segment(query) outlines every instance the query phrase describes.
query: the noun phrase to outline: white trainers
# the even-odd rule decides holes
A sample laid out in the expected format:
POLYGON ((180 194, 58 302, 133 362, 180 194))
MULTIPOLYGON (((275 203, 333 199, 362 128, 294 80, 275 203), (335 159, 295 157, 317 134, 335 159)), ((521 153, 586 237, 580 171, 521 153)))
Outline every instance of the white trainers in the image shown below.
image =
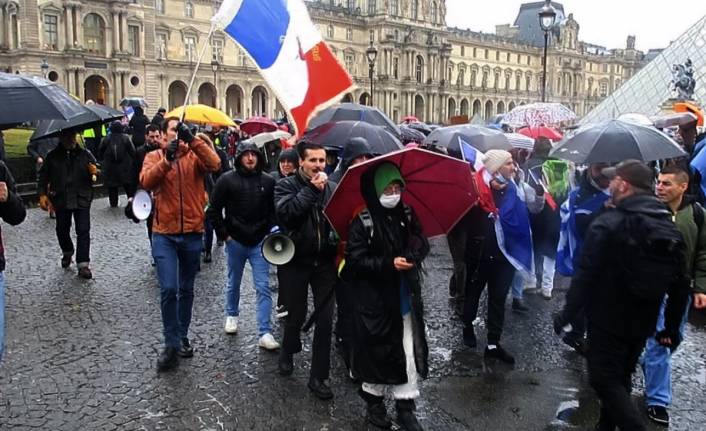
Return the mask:
POLYGON ((275 350, 280 348, 280 345, 274 338, 271 333, 266 333, 260 337, 258 342, 258 346, 264 349, 269 350, 275 350))
POLYGON ((541 291, 541 295, 544 299, 549 300, 552 298, 552 290, 542 288, 541 291))
POLYGON ((233 334, 237 333, 238 324, 238 320, 237 316, 227 316, 224 329, 226 334, 233 334))

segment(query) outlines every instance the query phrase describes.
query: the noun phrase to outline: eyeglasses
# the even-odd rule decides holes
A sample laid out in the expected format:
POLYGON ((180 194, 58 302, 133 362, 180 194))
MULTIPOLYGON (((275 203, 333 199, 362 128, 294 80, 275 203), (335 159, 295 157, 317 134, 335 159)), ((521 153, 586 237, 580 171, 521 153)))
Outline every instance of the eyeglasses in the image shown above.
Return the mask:
POLYGON ((383 194, 388 196, 390 195, 401 194, 404 189, 404 187, 400 184, 394 183, 389 185, 384 189, 383 194))

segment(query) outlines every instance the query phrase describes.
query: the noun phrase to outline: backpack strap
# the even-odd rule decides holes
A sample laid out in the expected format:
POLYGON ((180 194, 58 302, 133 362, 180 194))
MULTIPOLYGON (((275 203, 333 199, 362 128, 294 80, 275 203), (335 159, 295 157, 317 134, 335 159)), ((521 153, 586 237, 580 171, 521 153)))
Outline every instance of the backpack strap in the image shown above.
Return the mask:
POLYGON ((374 232, 374 226, 373 222, 372 217, 368 209, 366 208, 358 214, 358 216, 363 224, 364 227, 368 235, 368 243, 372 239, 374 232))
POLYGON ((704 212, 704 208, 698 202, 694 202, 692 205, 693 218, 695 223, 697 227, 698 233, 697 237, 700 236, 701 232, 704 222, 705 217, 704 212))

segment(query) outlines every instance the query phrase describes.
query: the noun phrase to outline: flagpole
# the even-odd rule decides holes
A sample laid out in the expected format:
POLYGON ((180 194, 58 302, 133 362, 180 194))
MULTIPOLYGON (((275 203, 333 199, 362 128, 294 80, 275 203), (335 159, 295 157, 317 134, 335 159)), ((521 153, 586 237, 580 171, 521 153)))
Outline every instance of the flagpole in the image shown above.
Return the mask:
MULTIPOLYGON (((184 121, 186 111, 186 107, 189 103, 190 94, 195 80, 196 75, 200 66, 202 58, 205 53, 209 41, 216 27, 215 23, 212 23, 210 29, 206 38, 203 46, 197 58, 197 61, 190 81, 182 108, 182 112, 180 122, 184 121)), ((218 91, 216 88, 216 92, 218 91)))

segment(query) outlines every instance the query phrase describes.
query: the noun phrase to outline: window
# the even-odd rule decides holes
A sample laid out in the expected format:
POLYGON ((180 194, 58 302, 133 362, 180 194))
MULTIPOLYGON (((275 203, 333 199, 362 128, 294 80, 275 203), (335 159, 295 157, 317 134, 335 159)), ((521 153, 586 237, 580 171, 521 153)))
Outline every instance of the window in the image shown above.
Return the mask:
POLYGON ((411 3, 411 18, 415 20, 419 19, 418 18, 418 9, 419 7, 418 0, 412 0, 411 3))
POLYGON ((164 14, 165 12, 165 0, 156 0, 155 5, 155 11, 159 14, 164 14))
POLYGON ((368 14, 371 15, 375 15, 377 8, 376 4, 376 0, 368 0, 368 14))
POLYGON ((247 65, 247 57, 244 51, 239 49, 238 52, 238 64, 242 67, 246 67, 247 65))
POLYGON ((517 58, 517 62, 518 64, 522 64, 522 58, 521 54, 518 54, 517 58))
POLYGON ((495 60, 498 61, 500 60, 500 52, 498 51, 496 51, 495 60))
POLYGON ((484 59, 486 59, 486 61, 489 57, 489 51, 490 50, 486 49, 484 51, 484 59))
POLYGON ((399 0, 390 0, 389 7, 389 14, 393 16, 398 16, 399 14, 399 0))
POLYGON ((348 53, 345 57, 345 63, 346 69, 350 74, 355 75, 354 71, 355 65, 355 60, 353 55, 349 54, 348 53))
POLYGON ((100 54, 105 54, 105 45, 104 43, 105 27, 103 20, 98 14, 90 13, 84 18, 84 44, 87 51, 91 53, 100 54))
POLYGON ((482 87, 483 89, 487 88, 488 73, 487 71, 483 71, 482 76, 482 87))
POLYGON ((194 6, 192 2, 190 1, 186 1, 185 4, 185 16, 189 18, 193 18, 194 10, 194 6))
POLYGON ((193 36, 185 36, 184 38, 185 56, 188 61, 193 61, 196 57, 196 38, 193 36))
POLYGON ((499 84, 500 74, 496 72, 494 75, 494 87, 495 89, 499 89, 500 88, 499 84))
POLYGON ((529 75, 525 77, 525 89, 526 91, 530 91, 531 87, 531 78, 529 75))
POLYGON ((505 89, 508 90, 510 89, 511 77, 508 73, 506 76, 505 74, 505 89))
POLYGON ((431 21, 434 25, 435 24, 438 22, 438 9, 437 4, 434 0, 431 5, 431 21))
POLYGON ((423 70, 424 62, 422 57, 421 56, 417 56, 416 61, 415 74, 417 83, 422 83, 423 81, 423 70))
POLYGON ((469 84, 472 89, 476 84, 477 74, 476 70, 471 70, 470 81, 471 82, 469 84))
POLYGON ((506 62, 508 62, 508 64, 511 60, 511 55, 512 54, 508 53, 506 55, 506 62))
POLYGON ((155 52, 155 59, 166 59, 167 49, 167 35, 164 33, 156 33, 155 52))
POLYGON ((460 68, 457 81, 457 85, 461 86, 464 85, 465 77, 465 70, 460 68))
POLYGON ((606 82, 601 82, 600 85, 600 94, 602 97, 606 97, 608 93, 608 83, 606 82))
POLYGON ((351 41, 353 40, 353 31, 351 28, 347 28, 346 31, 346 40, 351 41))
POLYGON ((54 50, 58 49, 58 17, 54 15, 44 15, 44 44, 47 49, 54 50))
POLYGON ((520 91, 521 87, 521 75, 517 74, 515 78, 515 89, 516 91, 520 91))
POLYGON ((333 25, 329 25, 327 29, 327 37, 330 38, 334 38, 334 29, 333 25))
POLYGON ((602 71, 603 73, 607 73, 608 71, 608 66, 607 64, 603 64, 602 67, 602 71))
POLYGON ((374 42, 374 30, 369 30, 369 40, 370 42, 374 42))
POLYGON ((140 39, 139 41, 140 33, 140 27, 136 25, 128 25, 128 44, 127 48, 129 53, 134 56, 140 56, 140 39))
POLYGON ((399 59, 398 57, 394 57, 393 60, 393 69, 392 67, 393 77, 394 79, 398 79, 399 63, 399 59))
POLYGON ((223 53, 224 41, 221 39, 213 39, 211 44, 212 46, 212 61, 216 61, 220 63, 223 63, 223 53))

